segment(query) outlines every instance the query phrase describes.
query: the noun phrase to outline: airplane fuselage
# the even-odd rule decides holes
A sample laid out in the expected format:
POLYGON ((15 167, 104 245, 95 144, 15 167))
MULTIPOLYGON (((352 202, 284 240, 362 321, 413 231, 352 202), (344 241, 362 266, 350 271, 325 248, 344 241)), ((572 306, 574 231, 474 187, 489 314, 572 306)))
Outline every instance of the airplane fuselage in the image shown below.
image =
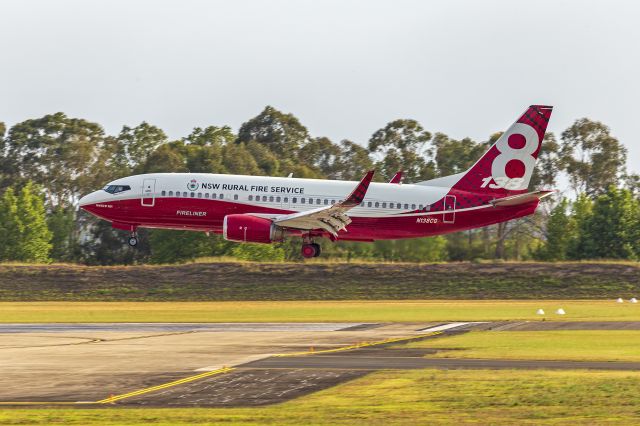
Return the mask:
MULTIPOLYGON (((111 182, 109 186, 131 188, 114 193, 99 189, 80 200, 82 208, 97 216, 113 223, 116 228, 133 230, 138 227, 192 230, 221 233, 225 216, 233 214, 281 215, 312 210, 331 205, 343 199, 358 182, 274 177, 190 173, 155 173, 128 177, 111 182)), ((339 234, 339 240, 366 241, 423 237, 458 231, 491 224, 530 214, 535 210, 535 205, 522 205, 514 207, 495 207, 481 194, 463 193, 451 194, 450 188, 444 187, 407 184, 371 183, 364 201, 349 212, 352 222, 346 231, 339 234), (475 197, 476 202, 468 202, 475 197)))

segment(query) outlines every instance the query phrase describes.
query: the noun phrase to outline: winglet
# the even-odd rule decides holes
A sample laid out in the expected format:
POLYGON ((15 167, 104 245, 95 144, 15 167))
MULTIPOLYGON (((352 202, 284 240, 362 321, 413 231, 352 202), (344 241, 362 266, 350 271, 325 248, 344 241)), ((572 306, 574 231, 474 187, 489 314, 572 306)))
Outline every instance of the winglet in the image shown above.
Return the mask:
POLYGON ((401 170, 395 174, 389 182, 389 183, 394 184, 400 184, 403 176, 403 171, 401 170))
POLYGON ((369 186, 370 182, 371 182, 375 172, 375 170, 370 170, 363 178, 358 185, 346 199, 341 204, 340 202, 341 207, 345 207, 350 208, 354 207, 358 205, 363 201, 369 186))

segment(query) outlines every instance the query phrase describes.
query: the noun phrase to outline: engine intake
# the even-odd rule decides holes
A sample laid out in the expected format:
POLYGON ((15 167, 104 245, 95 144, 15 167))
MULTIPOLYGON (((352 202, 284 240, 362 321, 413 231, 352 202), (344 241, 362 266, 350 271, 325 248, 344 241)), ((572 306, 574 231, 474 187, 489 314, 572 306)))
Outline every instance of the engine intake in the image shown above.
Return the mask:
POLYGON ((271 220, 247 214, 232 214, 224 217, 223 226, 223 236, 225 240, 240 242, 265 243, 265 244, 283 241, 285 233, 284 229, 274 224, 271 220))

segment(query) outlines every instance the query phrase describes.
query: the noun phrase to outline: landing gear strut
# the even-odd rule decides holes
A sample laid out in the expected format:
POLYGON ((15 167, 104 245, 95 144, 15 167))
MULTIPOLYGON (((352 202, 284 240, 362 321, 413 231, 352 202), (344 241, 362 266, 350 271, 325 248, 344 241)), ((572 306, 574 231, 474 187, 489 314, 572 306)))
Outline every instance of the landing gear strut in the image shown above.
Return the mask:
POLYGON ((135 231, 133 232, 132 232, 128 240, 128 242, 129 246, 134 247, 136 247, 138 243, 137 233, 135 231))

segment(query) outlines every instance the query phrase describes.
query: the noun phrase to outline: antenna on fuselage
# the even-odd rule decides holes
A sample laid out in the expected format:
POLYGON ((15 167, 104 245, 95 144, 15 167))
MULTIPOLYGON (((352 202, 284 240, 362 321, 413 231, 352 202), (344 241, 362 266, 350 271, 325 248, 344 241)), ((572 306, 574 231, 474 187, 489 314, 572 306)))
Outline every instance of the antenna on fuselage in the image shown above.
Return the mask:
POLYGON ((293 177, 293 173, 288 173, 290 174, 286 177, 288 178, 292 178, 293 177))

